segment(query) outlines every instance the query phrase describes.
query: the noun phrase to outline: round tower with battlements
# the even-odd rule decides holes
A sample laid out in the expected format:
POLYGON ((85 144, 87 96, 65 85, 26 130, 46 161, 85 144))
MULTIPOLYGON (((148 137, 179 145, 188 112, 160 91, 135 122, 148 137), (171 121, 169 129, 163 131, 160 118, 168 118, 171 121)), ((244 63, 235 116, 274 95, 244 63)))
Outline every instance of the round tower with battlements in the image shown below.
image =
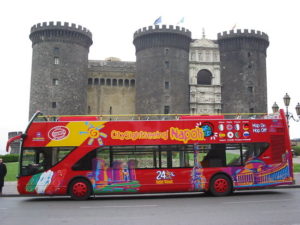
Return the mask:
POLYGON ((221 71, 222 99, 222 113, 263 113, 267 112, 267 89, 266 66, 266 51, 269 44, 269 40, 267 34, 259 31, 250 30, 242 30, 238 29, 235 33, 234 31, 219 33, 218 36, 218 42, 220 51, 221 71))
POLYGON ((30 104, 30 117, 38 110, 46 114, 87 114, 87 84, 88 58, 89 48, 92 44, 92 33, 84 27, 73 24, 57 22, 45 23, 35 25, 31 28, 31 32, 29 37, 32 42, 32 68, 31 81, 30 104))
POLYGON ((136 67, 137 71, 136 78, 136 113, 141 114, 164 114, 185 113, 189 113, 189 51, 191 39, 191 32, 184 28, 164 25, 160 26, 156 25, 157 26, 140 29, 134 33, 134 38, 133 42, 136 49, 136 67))

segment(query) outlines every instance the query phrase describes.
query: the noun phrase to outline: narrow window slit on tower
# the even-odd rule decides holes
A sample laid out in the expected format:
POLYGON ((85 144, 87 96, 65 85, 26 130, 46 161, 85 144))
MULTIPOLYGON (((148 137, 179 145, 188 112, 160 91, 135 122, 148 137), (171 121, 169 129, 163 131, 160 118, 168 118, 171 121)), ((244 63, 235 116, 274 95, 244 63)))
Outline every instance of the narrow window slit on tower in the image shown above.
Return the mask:
POLYGON ((58 79, 53 79, 52 82, 53 85, 56 86, 59 84, 58 79))
POLYGON ((60 61, 59 57, 54 57, 54 64, 56 65, 60 64, 60 61))
POLYGON ((165 81, 165 89, 169 89, 169 85, 170 85, 169 81, 165 81))
POLYGON ((170 112, 170 106, 166 105, 165 107, 164 105, 164 114, 169 114, 170 112))

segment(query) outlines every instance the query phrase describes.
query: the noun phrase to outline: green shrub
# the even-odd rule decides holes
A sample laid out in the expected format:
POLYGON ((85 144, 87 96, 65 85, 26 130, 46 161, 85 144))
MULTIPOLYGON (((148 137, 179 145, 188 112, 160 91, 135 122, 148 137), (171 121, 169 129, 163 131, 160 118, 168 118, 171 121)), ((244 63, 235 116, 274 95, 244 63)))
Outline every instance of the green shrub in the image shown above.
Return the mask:
POLYGON ((8 154, 6 155, 0 155, 0 159, 1 158, 4 160, 2 161, 6 163, 9 162, 18 162, 19 158, 19 154, 8 154))
POLYGON ((300 146, 293 146, 292 148, 297 156, 300 156, 300 146))

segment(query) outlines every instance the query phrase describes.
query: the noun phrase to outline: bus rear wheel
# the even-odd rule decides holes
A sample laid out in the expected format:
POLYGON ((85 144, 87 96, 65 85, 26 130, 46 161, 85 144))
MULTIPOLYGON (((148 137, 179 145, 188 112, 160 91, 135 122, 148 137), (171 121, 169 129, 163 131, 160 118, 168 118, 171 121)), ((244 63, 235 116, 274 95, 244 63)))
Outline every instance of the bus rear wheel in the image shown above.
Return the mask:
POLYGON ((232 193, 232 183, 230 179, 230 178, 223 174, 219 174, 215 176, 211 179, 209 191, 213 196, 226 196, 232 193))
POLYGON ((87 180, 83 179, 74 179, 76 180, 72 181, 69 187, 69 193, 72 199, 77 200, 85 200, 89 198, 91 194, 91 188, 90 184, 87 180))

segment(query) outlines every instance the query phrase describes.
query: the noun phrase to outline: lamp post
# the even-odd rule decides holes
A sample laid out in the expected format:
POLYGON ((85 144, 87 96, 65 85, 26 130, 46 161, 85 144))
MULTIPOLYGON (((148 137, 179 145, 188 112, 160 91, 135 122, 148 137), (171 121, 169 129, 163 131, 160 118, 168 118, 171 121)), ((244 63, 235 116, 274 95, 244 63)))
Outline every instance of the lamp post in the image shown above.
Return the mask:
POLYGON ((275 101, 272 107, 272 109, 273 113, 275 113, 279 111, 279 107, 275 101))
MULTIPOLYGON (((284 104, 286 108, 286 115, 285 113, 287 120, 288 126, 289 128, 289 120, 292 119, 296 122, 299 122, 299 120, 294 118, 293 114, 288 111, 288 109, 290 104, 290 100, 291 100, 290 96, 286 93, 284 97, 283 98, 284 104)), ((273 113, 274 113, 278 112, 279 108, 279 107, 275 101, 272 107, 272 109, 273 113)), ((297 115, 299 118, 300 114, 300 103, 298 103, 295 108, 296 110, 297 115)))
POLYGON ((288 109, 290 102, 290 96, 286 93, 284 97, 283 98, 284 103, 286 107, 286 115, 288 126, 289 128, 289 114, 288 109))

